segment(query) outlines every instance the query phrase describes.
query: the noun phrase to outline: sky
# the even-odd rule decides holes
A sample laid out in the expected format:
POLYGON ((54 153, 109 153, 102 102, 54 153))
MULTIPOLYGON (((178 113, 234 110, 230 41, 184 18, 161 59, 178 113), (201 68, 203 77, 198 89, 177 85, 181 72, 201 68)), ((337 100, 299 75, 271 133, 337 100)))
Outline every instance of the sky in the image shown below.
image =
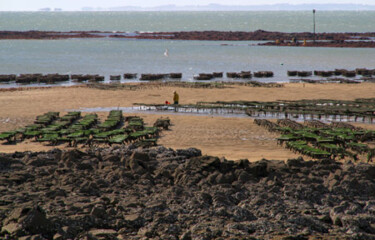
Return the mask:
POLYGON ((312 3, 319 4, 331 3, 340 4, 362 4, 375 5, 375 0, 141 0, 143 1, 135 0, 0 0, 0 11, 31 11, 43 8, 61 8, 64 10, 81 10, 82 7, 107 8, 111 7, 128 6, 153 7, 156 6, 173 4, 178 6, 191 5, 205 5, 213 3, 215 4, 230 5, 252 5, 275 4, 281 3, 298 4, 312 3))

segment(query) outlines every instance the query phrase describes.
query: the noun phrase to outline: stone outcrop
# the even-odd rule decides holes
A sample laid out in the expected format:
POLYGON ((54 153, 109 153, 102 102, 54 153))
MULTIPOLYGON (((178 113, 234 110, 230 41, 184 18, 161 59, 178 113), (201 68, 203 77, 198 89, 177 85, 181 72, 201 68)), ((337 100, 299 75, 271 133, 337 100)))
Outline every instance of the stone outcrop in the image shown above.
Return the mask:
POLYGON ((303 46, 303 40, 308 40, 304 46, 323 47, 347 47, 370 48, 375 47, 375 43, 373 39, 375 36, 375 32, 358 33, 354 32, 342 33, 316 33, 316 35, 310 32, 296 32, 292 33, 284 32, 275 32, 260 30, 250 32, 238 31, 190 31, 168 32, 137 32, 133 34, 127 34, 123 32, 117 32, 115 35, 110 32, 90 31, 71 31, 67 32, 49 31, 0 31, 0 39, 57 39, 80 38, 101 38, 105 37, 114 38, 156 39, 187 40, 199 40, 222 41, 273 41, 260 44, 259 45, 294 46, 303 46), (315 43, 308 41, 314 39, 318 41, 315 43))
POLYGON ((202 156, 201 151, 193 148, 176 150, 168 149, 162 146, 144 149, 138 149, 132 145, 125 147, 118 147, 99 149, 93 148, 86 152, 77 150, 65 151, 57 150, 37 153, 29 152, 0 155, 0 239, 195 239, 259 239, 278 237, 278 239, 307 239, 311 236, 333 238, 337 235, 341 239, 375 239, 375 166, 368 164, 341 163, 329 160, 313 161, 305 161, 301 158, 288 160, 287 162, 264 160, 252 163, 246 160, 232 161, 210 156, 202 156))

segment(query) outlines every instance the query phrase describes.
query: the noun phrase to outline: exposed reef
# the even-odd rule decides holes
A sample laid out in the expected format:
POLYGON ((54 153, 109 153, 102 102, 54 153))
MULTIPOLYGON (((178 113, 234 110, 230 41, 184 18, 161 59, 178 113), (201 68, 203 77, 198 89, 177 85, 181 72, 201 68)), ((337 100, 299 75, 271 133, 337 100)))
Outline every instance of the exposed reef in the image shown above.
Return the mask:
POLYGON ((263 160, 251 163, 247 160, 233 161, 202 155, 199 149, 174 150, 161 147, 138 149, 131 145, 126 147, 95 149, 85 152, 76 150, 66 151, 55 150, 37 153, 29 152, 0 155, 0 238, 5 239, 187 239, 250 239, 279 237, 287 239, 306 239, 310 236, 338 237, 342 239, 375 239, 375 167, 370 164, 339 163, 331 160, 307 161, 300 159, 293 159, 286 162, 263 160))
POLYGON ((318 33, 315 35, 310 32, 291 33, 279 32, 272 32, 261 30, 251 32, 235 31, 210 31, 166 32, 136 32, 132 33, 120 32, 83 31, 58 32, 54 31, 0 31, 0 39, 56 39, 79 38, 102 38, 106 37, 113 38, 156 39, 185 40, 201 40, 224 41, 271 41, 271 42, 259 44, 262 45, 289 46, 325 47, 375 47, 375 32, 359 33, 318 33), (308 41, 303 45, 303 40, 308 41), (313 42, 314 38, 317 42, 313 42))

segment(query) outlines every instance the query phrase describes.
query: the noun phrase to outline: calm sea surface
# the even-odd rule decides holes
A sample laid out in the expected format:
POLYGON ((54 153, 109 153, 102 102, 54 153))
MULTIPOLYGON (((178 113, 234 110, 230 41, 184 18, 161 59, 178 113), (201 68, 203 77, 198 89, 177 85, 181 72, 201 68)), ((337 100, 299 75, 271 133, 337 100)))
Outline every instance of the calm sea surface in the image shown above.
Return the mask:
MULTIPOLYGON (((222 72, 249 70, 253 71, 266 70, 274 71, 275 77, 266 81, 288 81, 286 70, 332 70, 336 68, 352 69, 362 67, 375 69, 375 49, 268 47, 254 46, 255 42, 242 41, 238 42, 222 41, 181 41, 159 40, 135 40, 102 38, 98 39, 38 40, 0 40, 0 74, 21 73, 80 73, 101 74, 106 76, 128 72, 141 73, 158 73, 183 72, 184 80, 191 81, 194 75, 203 72, 224 71, 222 72), (169 58, 163 55, 168 48, 169 58)), ((311 12, 18 12, 0 12, 0 30, 48 30, 61 31, 84 30, 119 31, 185 31, 198 30, 251 31, 259 29, 292 32, 311 31, 312 17, 311 12)), ((317 12, 317 32, 360 32, 375 31, 375 12, 356 12, 317 12)))
MULTIPOLYGON (((311 11, 255 11, 251 12, 0 12, 0 30, 47 30, 60 31, 83 30, 118 31, 183 31, 204 30, 239 31, 252 31, 260 29, 270 31, 299 32, 312 31, 312 23, 313 17, 311 11)), ((375 11, 316 11, 316 32, 360 32, 375 31, 375 11)))

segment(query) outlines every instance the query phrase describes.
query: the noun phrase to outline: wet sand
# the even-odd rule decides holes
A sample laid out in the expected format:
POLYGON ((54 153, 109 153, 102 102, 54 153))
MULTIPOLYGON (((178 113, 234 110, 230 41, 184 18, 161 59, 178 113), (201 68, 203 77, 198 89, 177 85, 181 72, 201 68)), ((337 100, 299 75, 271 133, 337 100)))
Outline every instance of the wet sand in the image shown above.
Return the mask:
MULTIPOLYGON (((0 91, 0 132, 17 128, 33 123, 36 116, 49 111, 59 111, 61 115, 68 111, 86 108, 107 107, 113 108, 122 107, 130 107, 135 103, 146 103, 150 104, 163 103, 167 100, 171 101, 173 96, 173 90, 177 90, 180 95, 180 103, 185 104, 201 101, 219 101, 246 100, 265 101, 311 99, 324 99, 353 100, 357 98, 375 98, 375 84, 365 83, 353 85, 349 84, 310 84, 290 83, 281 88, 272 88, 237 86, 221 89, 171 88, 173 87, 153 87, 135 90, 101 90, 83 86, 44 88, 30 88, 26 90, 10 91, 0 91)), ((140 115, 150 126, 159 117, 169 117, 173 125, 170 130, 162 133, 159 143, 167 147, 178 148, 195 147, 201 149, 203 154, 213 155, 234 160, 247 158, 252 161, 259 160, 263 158, 279 160, 284 160, 299 156, 277 145, 276 140, 277 134, 270 133, 264 129, 254 124, 252 118, 235 118, 204 116, 140 114, 123 113, 127 115, 140 115)), ((66 144, 55 146, 48 146, 30 140, 14 145, 0 145, 0 152, 29 151, 42 151, 54 148, 66 148, 66 144)), ((100 118, 105 119, 108 114, 107 112, 98 112, 100 118)), ((374 125, 363 125, 367 128, 375 129, 374 125)))

